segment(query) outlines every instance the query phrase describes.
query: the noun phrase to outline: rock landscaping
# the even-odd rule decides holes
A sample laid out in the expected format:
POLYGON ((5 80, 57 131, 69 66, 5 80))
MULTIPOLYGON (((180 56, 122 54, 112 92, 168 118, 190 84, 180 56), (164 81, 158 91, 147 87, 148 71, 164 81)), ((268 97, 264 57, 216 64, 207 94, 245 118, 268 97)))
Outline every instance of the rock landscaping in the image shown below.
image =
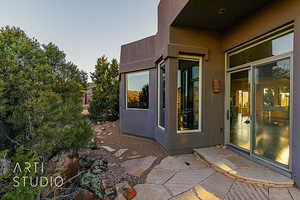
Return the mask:
POLYGON ((129 136, 128 137, 120 135, 116 136, 118 126, 112 122, 99 123, 93 127, 94 137, 91 141, 88 148, 80 150, 76 156, 67 153, 53 158, 49 166, 49 173, 62 176, 65 182, 63 188, 46 188, 43 194, 43 198, 54 198, 64 200, 110 200, 117 199, 121 200, 140 199, 142 194, 138 194, 134 187, 145 184, 147 175, 155 165, 159 163, 161 159, 167 155, 162 149, 156 153, 147 154, 139 150, 144 146, 133 146, 143 142, 152 149, 156 143, 149 142, 143 139, 141 142, 136 138, 129 136), (125 137, 122 142, 116 141, 120 136, 125 137), (114 137, 114 143, 108 140, 114 137))

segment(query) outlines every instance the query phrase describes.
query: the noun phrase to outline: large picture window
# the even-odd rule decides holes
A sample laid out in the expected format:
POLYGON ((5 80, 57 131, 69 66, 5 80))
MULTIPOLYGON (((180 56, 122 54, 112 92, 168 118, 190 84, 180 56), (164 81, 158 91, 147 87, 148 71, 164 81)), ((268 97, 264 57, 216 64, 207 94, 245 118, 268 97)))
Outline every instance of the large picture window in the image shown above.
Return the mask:
POLYGON ((177 94, 178 124, 178 131, 184 132, 195 131, 200 130, 200 90, 200 71, 199 60, 195 61, 196 60, 179 60, 177 90, 177 94))
POLYGON ((165 104, 166 106, 165 101, 165 78, 166 74, 165 63, 161 63, 158 68, 159 72, 159 77, 158 81, 159 89, 159 107, 158 116, 159 126, 163 128, 165 128, 165 104))
POLYGON ((132 109, 148 109, 149 105, 149 71, 142 71, 140 72, 129 73, 126 75, 127 85, 127 108, 132 109))

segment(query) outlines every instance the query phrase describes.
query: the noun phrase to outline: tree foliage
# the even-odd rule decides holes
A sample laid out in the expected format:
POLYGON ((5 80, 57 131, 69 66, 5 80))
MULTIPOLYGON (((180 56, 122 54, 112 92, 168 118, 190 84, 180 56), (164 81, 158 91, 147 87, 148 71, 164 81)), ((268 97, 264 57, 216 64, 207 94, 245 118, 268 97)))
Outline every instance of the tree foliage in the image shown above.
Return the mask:
MULTIPOLYGON (((46 161, 63 150, 77 150, 89 139, 91 132, 89 125, 82 117, 81 113, 82 109, 81 101, 83 92, 87 85, 87 74, 79 70, 75 64, 66 61, 66 55, 58 47, 51 43, 46 45, 41 45, 36 39, 32 39, 27 36, 24 31, 14 27, 5 27, 0 30, 0 142, 0 150, 8 149, 10 157, 18 158, 18 149, 21 145, 25 150, 35 152, 28 155, 35 155, 46 161)), ((29 160, 34 158, 28 156, 29 160)))
POLYGON ((92 100, 89 107, 90 119, 95 122, 109 120, 114 120, 118 119, 119 115, 119 79, 118 75, 119 65, 116 59, 113 59, 110 63, 107 58, 108 57, 102 56, 97 61, 95 68, 95 72, 91 74, 92 81, 97 85, 93 89, 93 95, 92 100))

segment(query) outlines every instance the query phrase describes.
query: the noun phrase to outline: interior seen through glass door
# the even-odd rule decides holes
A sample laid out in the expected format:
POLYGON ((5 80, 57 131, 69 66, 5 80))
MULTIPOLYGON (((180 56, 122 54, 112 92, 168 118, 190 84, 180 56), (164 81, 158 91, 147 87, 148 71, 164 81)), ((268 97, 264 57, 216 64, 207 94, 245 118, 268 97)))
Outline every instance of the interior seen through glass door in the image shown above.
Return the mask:
POLYGON ((290 129, 290 58, 288 58, 283 60, 261 65, 255 68, 255 141, 254 150, 256 154, 280 163, 285 165, 289 164, 289 149, 290 137, 289 135, 290 129))
POLYGON ((231 74, 231 78, 230 103, 230 143, 235 145, 246 150, 250 150, 250 126, 251 122, 250 115, 250 84, 249 80, 250 72, 249 70, 244 70, 246 71, 236 72, 231 74))

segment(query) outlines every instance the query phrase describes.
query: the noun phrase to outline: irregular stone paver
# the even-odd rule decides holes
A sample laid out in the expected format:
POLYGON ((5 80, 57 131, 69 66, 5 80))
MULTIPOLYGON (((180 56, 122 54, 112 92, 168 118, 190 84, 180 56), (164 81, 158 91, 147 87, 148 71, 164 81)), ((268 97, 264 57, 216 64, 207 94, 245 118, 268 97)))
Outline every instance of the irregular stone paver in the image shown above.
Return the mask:
POLYGON ((225 158, 230 161, 232 163, 238 168, 263 168, 263 166, 256 163, 250 160, 236 154, 228 156, 225 158))
POLYGON ((122 163, 122 165, 125 169, 126 172, 134 176, 141 176, 144 172, 145 171, 149 168, 150 168, 153 163, 157 158, 158 157, 152 156, 148 156, 148 157, 137 159, 128 160, 122 163))
POLYGON ((195 189, 199 198, 202 200, 221 200, 221 198, 217 197, 214 193, 210 192, 201 186, 199 185, 195 187, 195 189))
POLYGON ((195 190, 200 199, 204 200, 217 199, 223 199, 231 187, 232 183, 233 185, 234 180, 219 173, 214 173, 214 174, 210 176, 204 181, 200 184, 195 187, 195 190))
POLYGON ((288 190, 289 189, 281 188, 270 188, 269 191, 269 199, 272 200, 293 200, 291 195, 288 190))
POLYGON ((170 199, 171 200, 200 200, 195 193, 191 190, 189 191, 188 191, 184 193, 170 199))
POLYGON ((270 170, 266 168, 241 168, 237 169, 233 172, 236 176, 243 177, 250 180, 253 180, 264 183, 271 183, 277 184, 275 183, 282 184, 293 185, 293 181, 289 178, 287 177, 270 170))
POLYGON ((159 165, 158 164, 155 168, 163 169, 167 169, 177 171, 186 169, 186 170, 190 168, 183 162, 179 160, 174 157, 170 156, 169 156, 165 158, 164 158, 159 165))
POLYGON ((137 193, 137 196, 133 199, 136 200, 167 200, 171 198, 171 196, 166 189, 162 185, 148 184, 139 184, 134 187, 137 193))
POLYGON ((249 183, 262 184, 274 187, 289 187, 293 186, 294 182, 293 180, 287 177, 273 171, 255 163, 242 157, 236 153, 228 149, 219 148, 213 147, 205 148, 195 149, 196 154, 197 153, 207 161, 214 167, 219 170, 221 170, 225 173, 229 174, 237 179, 249 182, 249 183))
POLYGON ((176 173, 174 177, 169 180, 165 185, 172 193, 173 196, 175 196, 192 188, 215 172, 211 169, 209 168, 205 168, 207 169, 195 170, 184 170, 176 173))
POLYGON ((134 155, 133 156, 129 156, 126 158, 130 159, 134 159, 142 157, 139 155, 134 155))
POLYGON ((192 154, 185 154, 181 155, 175 156, 175 160, 176 159, 182 162, 186 165, 189 167, 187 168, 194 169, 202 169, 208 167, 206 163, 203 161, 199 159, 197 159, 197 157, 192 154))
POLYGON ((146 181, 146 183, 153 184, 163 184, 171 178, 176 172, 177 171, 165 169, 154 168, 148 175, 146 181))
POLYGON ((230 190, 227 194, 225 198, 225 200, 269 200, 268 195, 268 188, 264 187, 261 187, 250 184, 248 184, 240 182, 235 182, 232 186, 230 190))
POLYGON ((291 195, 294 200, 300 200, 300 190, 295 188, 289 188, 289 191, 291 195))
POLYGON ((125 153, 128 149, 119 149, 114 155, 115 157, 119 157, 125 153))
POLYGON ((110 152, 112 152, 116 151, 116 150, 108 146, 99 146, 102 148, 110 152))

